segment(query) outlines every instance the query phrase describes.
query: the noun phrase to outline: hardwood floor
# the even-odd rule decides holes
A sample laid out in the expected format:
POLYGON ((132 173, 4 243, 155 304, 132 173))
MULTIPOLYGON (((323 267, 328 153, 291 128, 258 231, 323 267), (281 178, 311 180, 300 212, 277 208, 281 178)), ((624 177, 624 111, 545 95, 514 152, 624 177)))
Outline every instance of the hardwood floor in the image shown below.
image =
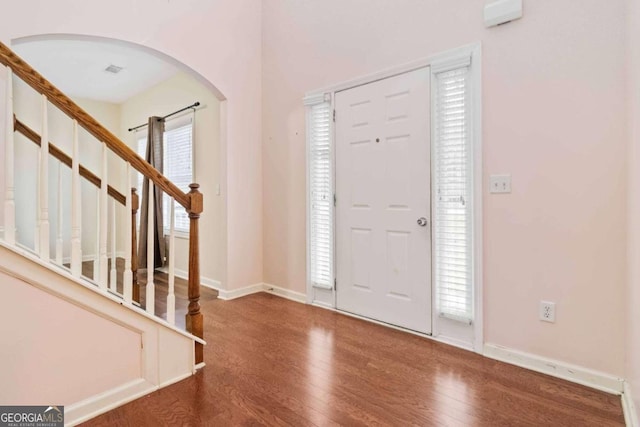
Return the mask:
POLYGON ((316 426, 332 425, 511 426, 603 426, 624 425, 619 397, 529 371, 423 338, 332 312, 261 293, 231 301, 209 300, 202 303, 205 320, 205 361, 207 366, 192 377, 102 415, 85 424, 91 426, 199 426, 269 425, 316 426))
MULTIPOLYGON (((166 320, 167 307, 166 303, 166 299, 168 292, 168 275, 159 271, 154 271, 155 298, 155 315, 166 320)), ((176 326, 185 330, 185 317, 188 307, 188 284, 187 280, 176 277, 174 291, 176 298, 176 326)), ((122 294, 123 290, 123 282, 124 260, 119 257, 116 261, 116 288, 118 293, 122 294)), ((146 307, 146 288, 147 278, 146 271, 138 272, 138 279, 140 286, 140 302, 142 308, 146 307)), ((217 298, 217 291, 205 287, 201 287, 201 295, 200 302, 210 301, 217 298)), ((88 261, 82 263, 82 275, 93 280, 93 261, 88 261)), ((111 265, 111 260, 109 260, 109 269, 111 265)))

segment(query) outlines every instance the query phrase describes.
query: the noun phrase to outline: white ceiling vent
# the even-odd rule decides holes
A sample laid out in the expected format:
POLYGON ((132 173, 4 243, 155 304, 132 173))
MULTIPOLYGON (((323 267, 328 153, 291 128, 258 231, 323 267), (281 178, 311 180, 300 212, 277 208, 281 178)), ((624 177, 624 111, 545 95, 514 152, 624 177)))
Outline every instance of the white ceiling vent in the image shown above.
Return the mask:
POLYGON ((112 64, 108 66, 104 71, 115 74, 117 74, 123 70, 123 67, 120 67, 112 64))

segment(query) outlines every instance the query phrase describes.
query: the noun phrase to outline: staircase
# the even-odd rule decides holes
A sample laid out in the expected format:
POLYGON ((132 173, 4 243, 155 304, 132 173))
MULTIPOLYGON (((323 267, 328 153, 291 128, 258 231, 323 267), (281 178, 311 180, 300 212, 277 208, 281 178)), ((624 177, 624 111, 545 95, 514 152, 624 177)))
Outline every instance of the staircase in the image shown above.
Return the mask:
MULTIPOLYGON (((74 392, 60 393, 66 385, 52 386, 49 394, 28 388, 12 387, 22 368, 27 376, 39 369, 19 361, 7 372, 0 371, 0 404, 66 405, 66 423, 74 424, 189 375, 203 365, 203 317, 199 306, 200 291, 198 219, 203 209, 203 198, 198 184, 191 184, 189 193, 185 193, 4 45, 0 42, 0 63, 6 67, 4 162, 4 209, 3 234, 0 247, 0 311, 16 313, 25 327, 12 329, 21 343, 30 342, 36 347, 43 339, 42 331, 65 315, 35 309, 36 301, 44 307, 56 307, 74 314, 59 333, 78 337, 73 344, 53 349, 63 360, 76 359, 77 364, 58 364, 74 385, 74 392), (153 268, 146 269, 145 296, 141 298, 138 277, 137 231, 139 198, 135 190, 127 188, 135 171, 140 172, 149 183, 149 206, 153 206, 154 188, 159 187, 171 199, 169 216, 173 218, 176 203, 184 207, 190 218, 188 287, 188 307, 176 307, 174 246, 175 234, 172 220, 168 238, 168 289, 161 302, 156 297, 153 268), (20 242, 16 221, 25 212, 16 212, 16 161, 16 135, 21 135, 20 142, 31 141, 38 150, 37 188, 33 198, 37 203, 33 245, 28 246, 20 242), (97 249, 92 260, 83 259, 83 243, 87 236, 82 227, 82 215, 87 206, 82 200, 83 181, 96 187, 97 195, 97 249), (41 128, 36 131, 14 115, 14 88, 18 79, 40 95, 41 128), (53 106, 67 116, 72 137, 70 153, 49 139, 49 106, 53 106), (83 129, 101 144, 100 170, 94 171, 80 163, 79 133, 83 129), (55 183, 50 182, 50 159, 55 159, 54 166, 71 169, 71 188, 65 188, 61 178, 55 183), (108 368, 99 365, 85 373, 74 375, 84 362, 102 360, 111 347, 106 344, 123 348, 104 361, 108 368), (176 324, 176 308, 185 313, 185 332, 176 324), (112 381, 96 380, 103 368, 107 370, 113 368, 112 381), (92 263, 93 274, 89 277, 83 274, 83 261, 92 263), (56 201, 55 224, 50 223, 50 200, 56 201), (70 219, 63 220, 64 202, 70 203, 70 219), (116 246, 117 236, 123 236, 124 251, 119 253, 116 246), (166 313, 155 313, 156 302, 167 306, 166 313), (125 171, 123 176, 109 176, 115 170, 125 171), (85 327, 94 324, 100 336, 85 327), (36 396, 54 401, 32 401, 36 396), (118 168, 113 167, 113 158, 119 162, 118 168), (119 379, 113 379, 124 372, 130 372, 119 379), (132 345, 139 335, 140 344, 132 345), (55 398, 66 395, 62 402, 55 398), (106 350, 97 354, 104 344, 106 350)), ((149 248, 153 248, 154 210, 149 208, 148 223, 149 248)), ((40 374, 53 382, 61 380, 51 373, 52 368, 40 374)), ((147 265, 154 266, 154 250, 148 250, 147 265)), ((41 354, 42 366, 47 366, 48 357, 41 354)))

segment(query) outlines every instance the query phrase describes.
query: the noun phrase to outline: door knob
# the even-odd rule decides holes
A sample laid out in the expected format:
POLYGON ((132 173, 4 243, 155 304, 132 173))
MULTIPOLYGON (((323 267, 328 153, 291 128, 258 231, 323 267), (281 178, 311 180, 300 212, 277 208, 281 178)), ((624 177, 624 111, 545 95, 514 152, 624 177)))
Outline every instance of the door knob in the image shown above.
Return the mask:
POLYGON ((426 226, 428 222, 426 218, 424 217, 420 217, 419 219, 418 217, 417 224, 420 226, 424 227, 426 226))

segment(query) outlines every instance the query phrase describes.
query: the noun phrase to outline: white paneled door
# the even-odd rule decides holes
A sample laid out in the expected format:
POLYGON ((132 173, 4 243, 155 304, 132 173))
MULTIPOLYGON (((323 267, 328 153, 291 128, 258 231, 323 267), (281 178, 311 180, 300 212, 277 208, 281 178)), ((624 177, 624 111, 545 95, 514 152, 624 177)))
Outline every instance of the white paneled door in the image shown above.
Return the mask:
POLYGON ((424 68, 336 93, 336 245, 337 305, 338 309, 424 333, 431 333, 430 138, 430 76, 428 68, 424 68))

